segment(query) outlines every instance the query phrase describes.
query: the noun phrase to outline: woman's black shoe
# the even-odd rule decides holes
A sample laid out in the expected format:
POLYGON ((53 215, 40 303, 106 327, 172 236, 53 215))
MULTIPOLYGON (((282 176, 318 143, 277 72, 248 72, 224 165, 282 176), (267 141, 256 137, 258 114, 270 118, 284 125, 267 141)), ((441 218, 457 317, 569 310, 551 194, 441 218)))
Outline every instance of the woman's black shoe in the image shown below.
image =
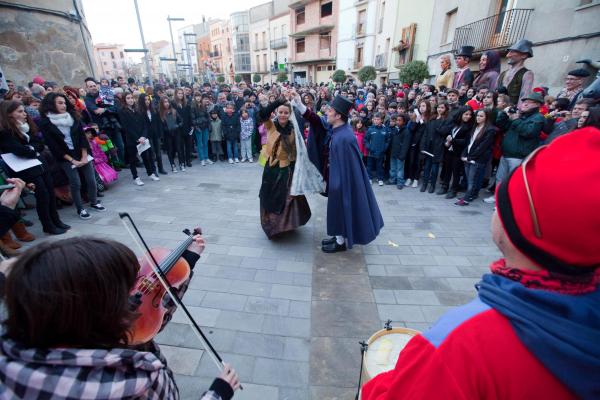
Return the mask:
POLYGON ((59 223, 54 223, 55 226, 60 229, 67 230, 71 228, 71 226, 66 224, 62 222, 57 222, 59 223))
POLYGON ((44 229, 42 230, 46 233, 53 235, 59 235, 63 234, 67 232, 65 229, 63 229, 56 227, 51 227, 53 228, 44 229))
POLYGON ((447 199, 451 199, 456 197, 457 193, 454 191, 450 191, 446 194, 445 198, 447 199))
POLYGON ((26 227, 30 227, 33 226, 33 222, 29 220, 27 220, 23 218, 22 217, 21 221, 26 227))
POLYGON ((336 242, 338 241, 334 241, 333 243, 325 245, 322 246, 322 251, 326 253, 333 253, 345 251, 347 250, 346 244, 345 243, 341 244, 341 245, 336 242))
POLYGON ((431 184, 433 185, 430 185, 428 192, 429 193, 434 193, 435 189, 435 185, 431 184))
POLYGON ((332 238, 323 239, 321 243, 322 243, 322 246, 328 245, 336 242, 336 238, 334 237, 330 237, 332 238))
POLYGON ((421 187, 420 192, 425 192, 427 189, 428 184, 427 186, 427 184, 423 184, 421 187))
POLYGON ((167 173, 164 169, 160 169, 158 170, 159 174, 166 175, 167 175, 167 173))

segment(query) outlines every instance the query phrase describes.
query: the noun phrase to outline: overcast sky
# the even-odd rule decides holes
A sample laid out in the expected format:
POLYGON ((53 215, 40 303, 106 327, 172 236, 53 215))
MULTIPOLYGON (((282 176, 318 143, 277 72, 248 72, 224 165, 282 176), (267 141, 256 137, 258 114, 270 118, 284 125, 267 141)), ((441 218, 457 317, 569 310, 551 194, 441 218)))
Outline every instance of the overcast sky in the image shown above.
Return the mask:
MULTIPOLYGON (((251 7, 268 2, 264 0, 138 0, 141 20, 146 41, 170 40, 167 16, 186 18, 181 22, 172 22, 175 40, 176 40, 176 30, 187 25, 201 22, 203 14, 207 18, 228 18, 231 13, 245 10, 251 7)), ((107 43, 124 44, 126 48, 141 48, 141 42, 133 0, 82 0, 87 23, 94 43, 107 43)))

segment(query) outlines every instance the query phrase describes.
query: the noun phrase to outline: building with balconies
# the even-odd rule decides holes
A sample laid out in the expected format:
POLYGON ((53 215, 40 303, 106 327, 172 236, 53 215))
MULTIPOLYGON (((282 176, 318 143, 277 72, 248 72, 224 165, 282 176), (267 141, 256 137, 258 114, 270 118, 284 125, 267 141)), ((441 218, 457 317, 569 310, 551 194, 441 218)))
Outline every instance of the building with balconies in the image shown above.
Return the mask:
POLYGON ((252 78, 258 74, 261 78, 260 83, 265 83, 269 73, 270 65, 270 53, 269 49, 270 43, 270 27, 269 23, 270 19, 273 15, 273 2, 271 1, 249 9, 250 43, 251 55, 250 53, 252 78))
POLYGON ((241 11, 230 14, 230 24, 232 44, 233 63, 233 67, 235 75, 240 75, 247 84, 251 83, 251 64, 249 18, 249 11, 241 11))
POLYGON ((379 0, 339 0, 338 36, 337 47, 337 69, 341 69, 345 71, 347 75, 355 75, 358 70, 364 66, 369 65, 373 65, 374 59, 374 48, 376 35, 379 0))
POLYGON ((97 65, 97 69, 100 78, 116 79, 119 76, 125 77, 127 74, 127 63, 124 52, 124 45, 120 44, 104 44, 100 43, 93 46, 93 50, 97 65))
POLYGON ((337 51, 337 32, 339 0, 299 0, 290 2, 291 15, 289 61, 291 68, 292 79, 297 83, 316 82, 314 83, 327 82, 335 69, 335 63, 337 51))
POLYGON ((229 21, 219 20, 210 20, 209 26, 210 44, 209 58, 207 66, 209 67, 212 74, 217 80, 220 75, 229 83, 233 82, 234 73, 232 55, 232 41, 229 21))
POLYGON ((288 48, 290 27, 291 21, 291 11, 288 6, 289 0, 273 0, 273 15, 270 19, 269 23, 270 41, 269 45, 270 61, 269 73, 270 72, 269 80, 273 82, 277 81, 277 78, 280 73, 288 74, 289 80, 288 48))
MULTIPOLYGON (((600 60, 600 32, 598 28, 600 17, 600 2, 585 0, 487 0, 448 0, 443 2, 436 2, 433 11, 433 21, 438 21, 431 26, 428 63, 431 75, 438 74, 440 69, 438 59, 443 54, 456 52, 461 46, 468 45, 475 47, 471 68, 474 72, 478 71, 478 61, 482 53, 488 50, 497 50, 504 56, 508 48, 520 39, 527 39, 533 42, 534 57, 527 60, 525 66, 534 72, 534 86, 549 86, 551 93, 556 93, 564 84, 564 78, 568 71, 582 66, 574 62, 583 59, 600 60)), ((506 60, 503 60, 502 70, 507 69, 506 60)))

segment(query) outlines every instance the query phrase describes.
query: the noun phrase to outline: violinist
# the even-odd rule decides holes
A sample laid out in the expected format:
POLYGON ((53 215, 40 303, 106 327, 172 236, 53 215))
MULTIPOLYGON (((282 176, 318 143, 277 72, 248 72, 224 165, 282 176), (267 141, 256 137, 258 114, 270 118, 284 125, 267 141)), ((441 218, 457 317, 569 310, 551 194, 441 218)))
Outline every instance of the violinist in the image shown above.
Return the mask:
MULTIPOLYGON (((0 264, 0 293, 4 292, 6 314, 0 339, 0 399, 34 399, 41 398, 64 399, 122 399, 126 398, 161 399, 179 399, 179 394, 173 375, 154 340, 138 346, 131 345, 133 321, 144 316, 132 310, 130 293, 136 282, 140 265, 134 253, 127 247, 115 241, 86 237, 43 243, 28 250, 19 257, 0 264)), ((197 395, 203 400, 229 400, 240 383, 235 371, 225 364, 223 371, 203 396, 197 395)), ((192 269, 206 246, 202 235, 194 235, 192 242, 182 256, 192 269)), ((168 321, 175 310, 172 306, 163 320, 168 321)), ((179 290, 180 297, 185 288, 179 290)))

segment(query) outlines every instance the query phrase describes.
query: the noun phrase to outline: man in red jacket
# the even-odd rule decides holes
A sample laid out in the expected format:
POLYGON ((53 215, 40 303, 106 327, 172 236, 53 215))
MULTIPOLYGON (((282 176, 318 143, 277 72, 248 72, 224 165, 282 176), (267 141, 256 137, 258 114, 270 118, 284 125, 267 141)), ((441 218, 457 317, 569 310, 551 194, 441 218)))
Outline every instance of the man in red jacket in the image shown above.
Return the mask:
POLYGON ((538 148, 497 189, 497 210, 492 217, 492 237, 505 257, 491 264, 491 274, 485 274, 478 286, 478 295, 473 301, 442 316, 430 330, 412 339, 401 353, 394 370, 377 376, 363 387, 362 400, 420 399, 600 399, 600 391, 600 190, 600 130, 593 128, 586 128, 561 137, 548 146, 538 148))

